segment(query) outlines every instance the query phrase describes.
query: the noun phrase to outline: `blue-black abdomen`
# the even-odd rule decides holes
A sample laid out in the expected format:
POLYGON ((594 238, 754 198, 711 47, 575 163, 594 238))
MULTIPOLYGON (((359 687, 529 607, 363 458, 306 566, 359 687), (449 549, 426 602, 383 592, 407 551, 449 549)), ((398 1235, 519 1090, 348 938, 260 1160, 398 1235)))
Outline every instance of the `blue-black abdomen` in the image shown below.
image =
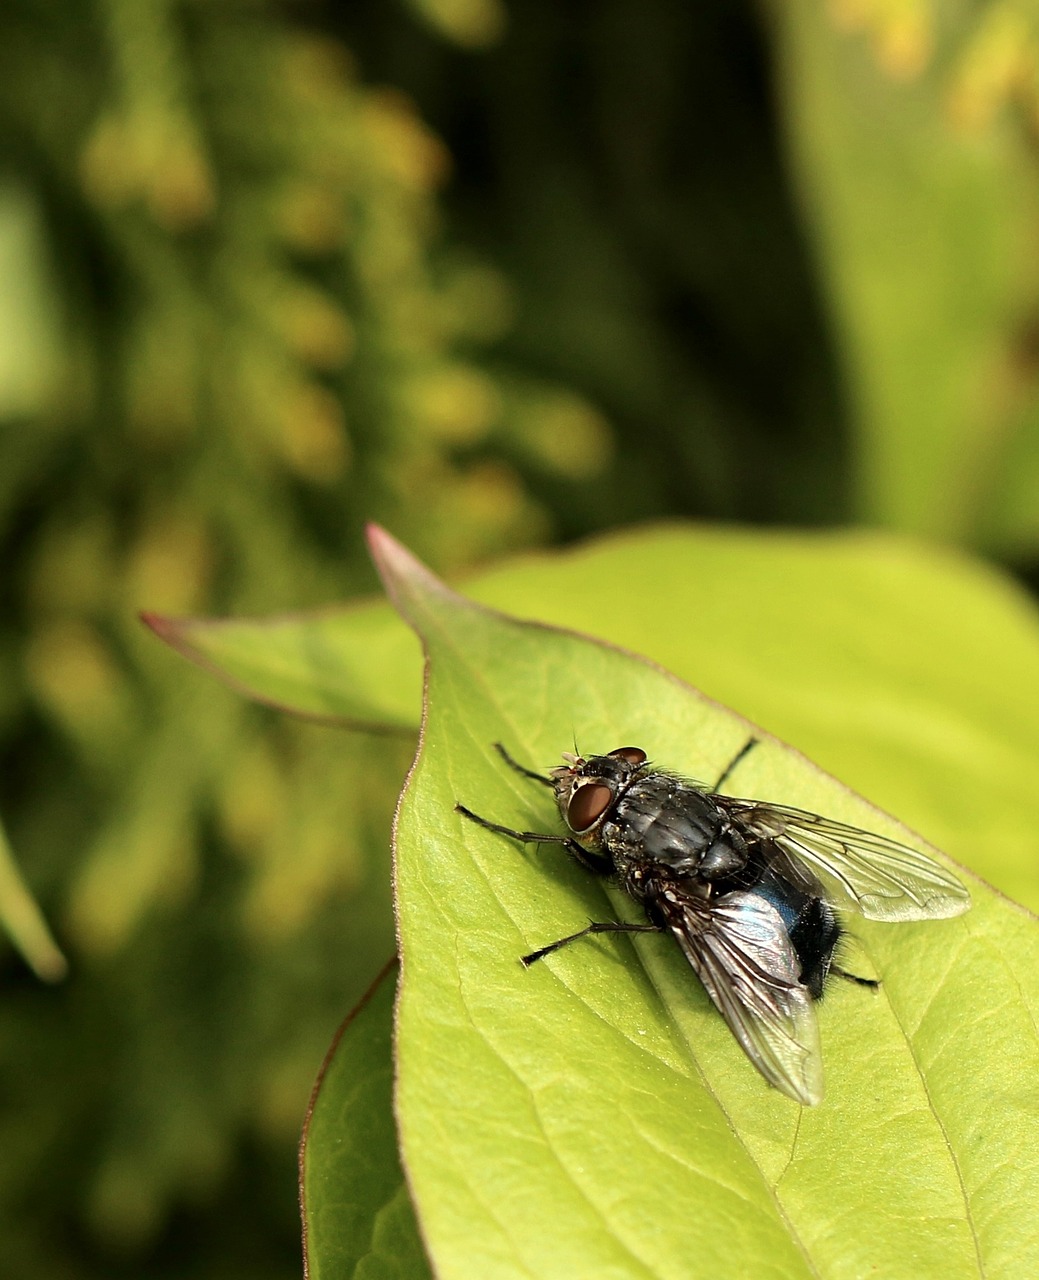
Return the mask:
MULTIPOLYGON (((841 931, 833 910, 820 894, 810 892, 786 878, 778 867, 759 866, 752 880, 746 873, 740 877, 741 886, 764 898, 779 912, 792 945, 801 965, 801 980, 815 1000, 821 996, 823 987, 841 931)), ((757 859, 752 859, 746 871, 754 872, 757 859)))

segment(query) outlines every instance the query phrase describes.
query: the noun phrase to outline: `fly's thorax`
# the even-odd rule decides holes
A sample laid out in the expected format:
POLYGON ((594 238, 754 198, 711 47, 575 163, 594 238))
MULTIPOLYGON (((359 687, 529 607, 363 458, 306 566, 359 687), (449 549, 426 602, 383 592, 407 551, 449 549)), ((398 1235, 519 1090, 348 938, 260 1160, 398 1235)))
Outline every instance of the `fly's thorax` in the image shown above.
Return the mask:
POLYGON ((600 828, 603 847, 611 854, 622 875, 644 860, 672 873, 709 882, 726 879, 738 873, 747 864, 748 850, 745 841, 710 794, 683 779, 656 772, 634 782, 614 806, 600 828))

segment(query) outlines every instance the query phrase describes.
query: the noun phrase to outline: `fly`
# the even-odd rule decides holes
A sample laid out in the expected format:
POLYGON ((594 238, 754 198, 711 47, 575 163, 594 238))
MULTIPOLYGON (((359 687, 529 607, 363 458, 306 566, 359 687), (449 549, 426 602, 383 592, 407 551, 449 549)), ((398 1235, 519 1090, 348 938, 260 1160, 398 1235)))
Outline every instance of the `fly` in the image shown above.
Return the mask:
POLYGON ((870 920, 896 922, 955 917, 970 908, 969 892, 954 876, 922 853, 889 838, 795 808, 720 794, 721 787, 756 743, 752 737, 709 789, 678 775, 653 768, 642 748, 630 746, 586 758, 564 752, 564 763, 545 776, 516 762, 499 743, 496 748, 511 769, 552 789, 568 834, 522 832, 489 820, 458 804, 457 811, 478 825, 524 843, 560 843, 588 872, 614 880, 645 911, 646 923, 597 922, 522 957, 526 966, 579 939, 603 933, 666 932, 674 939, 748 1057, 767 1081, 804 1105, 819 1103, 824 1088, 815 1005, 831 972, 870 987, 878 983, 843 971, 833 961, 842 930, 836 911, 853 911, 870 920))

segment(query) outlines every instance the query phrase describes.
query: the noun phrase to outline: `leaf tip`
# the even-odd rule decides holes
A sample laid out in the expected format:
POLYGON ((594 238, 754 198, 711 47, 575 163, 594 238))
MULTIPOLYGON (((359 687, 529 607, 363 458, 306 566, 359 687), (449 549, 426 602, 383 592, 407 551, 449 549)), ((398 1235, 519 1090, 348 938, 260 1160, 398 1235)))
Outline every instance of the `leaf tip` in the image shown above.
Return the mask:
POLYGON ((366 526, 366 537, 371 556, 384 584, 389 589, 390 585, 416 572, 429 574, 429 570, 399 541, 380 525, 370 521, 366 526))
POLYGON ((188 644, 187 634, 189 623, 185 618, 170 618, 164 613, 152 613, 146 609, 141 609, 137 616, 142 623, 156 636, 178 652, 191 657, 187 652, 188 644))
POLYGON ((455 596, 444 583, 406 547, 379 525, 370 522, 365 529, 369 550, 386 592, 394 606, 403 616, 414 624, 417 606, 432 596, 455 596))
POLYGON ((67 977, 69 972, 69 964, 67 959, 56 945, 51 945, 33 957, 29 961, 34 972, 41 981, 54 984, 64 981, 67 977))
POLYGON ((148 611, 139 611, 138 618, 154 635, 183 656, 194 662, 199 661, 199 655, 189 639, 194 620, 177 618, 148 611))
POLYGON ((166 639, 175 625, 173 620, 163 615, 145 610, 140 610, 137 615, 140 622, 161 638, 166 639))

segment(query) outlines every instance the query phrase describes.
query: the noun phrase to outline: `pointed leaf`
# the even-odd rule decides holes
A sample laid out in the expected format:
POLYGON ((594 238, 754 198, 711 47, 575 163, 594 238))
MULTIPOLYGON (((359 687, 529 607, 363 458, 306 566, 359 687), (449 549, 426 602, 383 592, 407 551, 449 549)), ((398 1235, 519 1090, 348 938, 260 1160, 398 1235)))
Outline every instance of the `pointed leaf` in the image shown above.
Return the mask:
POLYGON ((344 726, 413 731, 417 724, 421 693, 420 661, 413 636, 397 624, 384 604, 342 607, 262 619, 176 619, 143 612, 141 620, 181 654, 248 697, 306 718, 344 726))
MULTIPOLYGON (((973 880, 974 909, 961 919, 892 925, 855 920, 856 967, 875 970, 884 983, 878 993, 836 983, 820 1009, 828 1096, 817 1108, 804 1109, 766 1086, 748 1063, 668 938, 608 937, 575 945, 525 971, 517 957, 595 920, 638 914, 551 846, 524 848, 464 821, 453 809, 458 800, 493 820, 532 830, 559 831, 549 793, 506 770, 489 745, 498 739, 534 768, 551 765, 576 737, 585 752, 638 743, 659 763, 710 780, 745 740, 752 726, 647 662, 574 634, 514 621, 453 595, 384 534, 373 545, 391 597, 422 637, 430 659, 422 746, 399 810, 396 846, 402 977, 399 1009, 397 1106, 404 1161, 436 1273, 445 1276, 849 1276, 905 1273, 962 1276, 1033 1273, 1039 1265, 1039 1118, 1034 1087, 1038 1067, 1039 937, 1034 919, 973 880)), ((928 848, 923 842, 772 737, 740 766, 739 792, 805 808, 928 848)))

